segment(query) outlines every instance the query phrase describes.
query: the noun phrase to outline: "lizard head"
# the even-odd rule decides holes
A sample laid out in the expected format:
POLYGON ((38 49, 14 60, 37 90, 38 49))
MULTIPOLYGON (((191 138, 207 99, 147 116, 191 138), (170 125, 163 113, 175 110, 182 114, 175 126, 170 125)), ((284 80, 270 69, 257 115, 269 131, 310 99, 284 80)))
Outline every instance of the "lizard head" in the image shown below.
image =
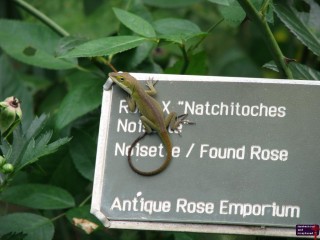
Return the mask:
POLYGON ((132 92, 134 85, 134 77, 129 74, 130 73, 124 72, 113 72, 109 73, 109 76, 112 80, 115 83, 119 86, 129 94, 132 94, 132 92))

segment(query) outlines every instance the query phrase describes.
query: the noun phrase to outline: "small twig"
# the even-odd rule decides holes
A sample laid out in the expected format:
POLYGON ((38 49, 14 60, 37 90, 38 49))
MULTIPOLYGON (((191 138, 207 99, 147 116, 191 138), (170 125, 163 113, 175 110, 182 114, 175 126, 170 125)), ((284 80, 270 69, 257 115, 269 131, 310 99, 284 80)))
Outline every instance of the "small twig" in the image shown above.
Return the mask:
POLYGON ((95 57, 94 60, 98 62, 102 63, 110 67, 111 68, 113 72, 118 72, 116 68, 109 62, 111 61, 107 61, 104 57, 98 56, 100 57, 95 57))
POLYGON ((66 212, 64 212, 50 219, 51 221, 52 222, 53 222, 65 216, 66 214, 66 212))
MULTIPOLYGON (((52 222, 53 222, 65 216, 66 214, 66 212, 64 212, 50 219, 52 222)), ((81 207, 91 198, 92 194, 91 194, 85 198, 78 206, 79 207, 81 207)))
POLYGON ((93 194, 89 194, 79 205, 79 207, 81 207, 86 204, 87 201, 91 199, 92 195, 93 194))
MULTIPOLYGON (((215 24, 209 28, 206 32, 208 34, 215 29, 218 25, 224 21, 224 18, 221 19, 215 24)), ((206 34, 205 36, 201 37, 201 38, 192 48, 192 50, 196 49, 205 39, 207 36, 206 34)))

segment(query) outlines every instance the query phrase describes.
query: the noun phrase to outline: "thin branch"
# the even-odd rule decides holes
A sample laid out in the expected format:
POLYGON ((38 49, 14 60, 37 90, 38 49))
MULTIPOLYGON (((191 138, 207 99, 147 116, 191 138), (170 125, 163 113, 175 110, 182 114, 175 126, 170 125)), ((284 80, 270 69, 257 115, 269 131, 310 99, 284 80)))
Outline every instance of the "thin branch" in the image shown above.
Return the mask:
POLYGON ((51 221, 52 222, 53 222, 65 216, 66 214, 66 212, 64 212, 50 219, 51 221))
MULTIPOLYGON (((255 8, 249 0, 238 0, 239 3, 246 13, 250 20, 257 25, 258 28, 262 34, 265 41, 269 49, 278 68, 281 75, 289 79, 292 79, 293 77, 292 73, 287 64, 285 59, 286 59, 281 50, 273 35, 269 26, 264 16, 261 15, 255 8)), ((267 3, 270 1, 266 1, 263 3, 267 3)), ((263 7, 266 8, 266 6, 263 7)))
POLYGON ((205 39, 207 36, 207 34, 208 34, 215 29, 218 25, 224 21, 224 18, 221 19, 215 24, 209 28, 206 32, 207 33, 205 36, 201 37, 201 38, 192 48, 192 50, 196 49, 205 39))
POLYGON ((94 57, 93 60, 104 64, 112 69, 113 72, 118 72, 114 66, 110 63, 111 62, 105 59, 106 58, 99 56, 101 57, 94 57))
POLYGON ((90 198, 91 200, 92 194, 89 194, 79 205, 79 207, 81 207, 87 203, 88 200, 89 202, 90 198))
POLYGON ((13 0, 16 4, 29 13, 41 21, 48 26, 57 33, 61 36, 64 37, 70 36, 70 34, 55 22, 43 13, 29 4, 23 0, 13 0))

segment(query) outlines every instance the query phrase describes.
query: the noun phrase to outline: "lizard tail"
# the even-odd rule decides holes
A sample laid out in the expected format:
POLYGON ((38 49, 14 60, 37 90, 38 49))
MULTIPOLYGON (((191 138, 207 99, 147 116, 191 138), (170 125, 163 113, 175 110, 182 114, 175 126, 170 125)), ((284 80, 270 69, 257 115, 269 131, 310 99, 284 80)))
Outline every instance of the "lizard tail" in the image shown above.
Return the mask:
POLYGON ((172 148, 170 139, 168 133, 161 134, 161 132, 159 135, 162 141, 165 146, 164 146, 167 151, 167 155, 165 160, 162 165, 158 168, 152 171, 143 171, 138 169, 133 165, 131 157, 131 153, 136 144, 145 137, 148 133, 146 132, 140 136, 132 143, 128 153, 128 161, 129 165, 133 171, 140 175, 145 176, 152 176, 156 175, 160 173, 166 169, 170 163, 172 158, 172 148))

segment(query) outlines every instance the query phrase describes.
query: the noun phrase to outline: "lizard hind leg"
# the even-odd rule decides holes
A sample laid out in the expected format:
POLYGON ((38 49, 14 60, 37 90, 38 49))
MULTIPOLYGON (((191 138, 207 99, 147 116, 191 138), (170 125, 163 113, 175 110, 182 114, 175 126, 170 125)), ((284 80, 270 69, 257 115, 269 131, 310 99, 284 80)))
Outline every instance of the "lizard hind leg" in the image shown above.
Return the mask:
POLYGON ((172 112, 166 117, 165 122, 166 127, 171 127, 169 128, 173 131, 178 131, 179 136, 181 133, 179 127, 182 124, 195 124, 195 123, 190 121, 186 119, 188 116, 188 114, 184 114, 177 116, 178 115, 174 112, 172 112))

